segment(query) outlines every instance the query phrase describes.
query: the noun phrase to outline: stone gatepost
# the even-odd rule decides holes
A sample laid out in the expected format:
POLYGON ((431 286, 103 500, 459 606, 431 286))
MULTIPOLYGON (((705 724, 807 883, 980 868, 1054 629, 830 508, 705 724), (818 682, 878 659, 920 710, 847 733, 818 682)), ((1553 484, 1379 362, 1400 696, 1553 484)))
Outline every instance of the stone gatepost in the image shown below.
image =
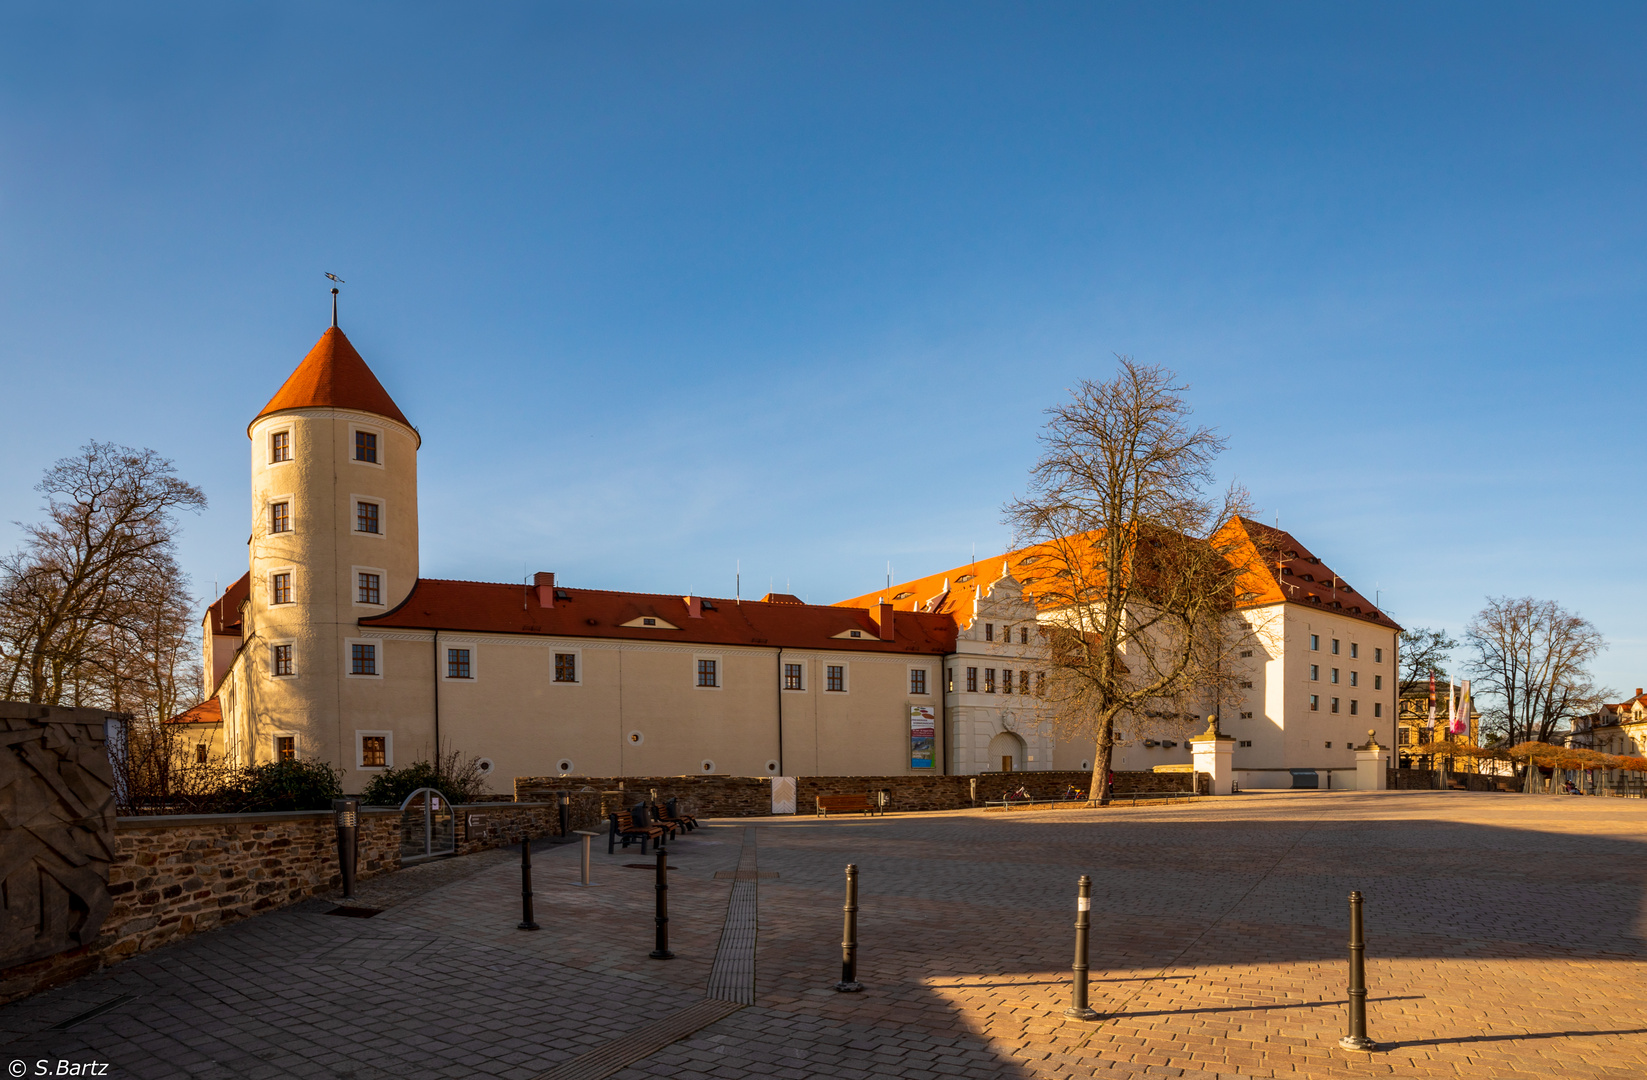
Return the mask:
POLYGON ((1233 793, 1233 752, 1236 742, 1234 738, 1224 734, 1217 729, 1215 716, 1208 716, 1208 729, 1201 735, 1189 740, 1193 755, 1195 773, 1207 773, 1211 779, 1211 795, 1229 795, 1233 793))
POLYGON ((1366 745, 1355 750, 1356 768, 1356 790, 1363 791, 1387 790, 1388 785, 1388 777, 1385 759, 1386 751, 1376 743, 1375 730, 1368 729, 1369 740, 1366 745))

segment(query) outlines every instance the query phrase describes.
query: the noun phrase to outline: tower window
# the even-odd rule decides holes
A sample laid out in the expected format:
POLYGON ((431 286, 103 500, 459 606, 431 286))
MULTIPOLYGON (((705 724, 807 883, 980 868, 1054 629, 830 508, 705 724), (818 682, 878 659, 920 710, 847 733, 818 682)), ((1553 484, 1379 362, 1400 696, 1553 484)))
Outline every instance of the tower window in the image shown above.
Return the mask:
POLYGON ((272 659, 273 675, 278 676, 291 676, 293 672, 292 647, 289 643, 272 646, 272 659))
POLYGON ((470 649, 450 648, 446 651, 448 655, 448 679, 472 679, 471 658, 470 649))
POLYGON ((373 502, 359 501, 357 505, 357 532, 376 534, 379 533, 379 505, 373 502))
POLYGON ((378 463, 378 453, 377 434, 363 431, 355 431, 355 460, 370 463, 378 463))
POLYGON ((271 433, 270 450, 270 459, 271 463, 291 461, 291 433, 286 431, 271 433))
POLYGON ((845 692, 845 665, 826 665, 826 690, 832 692, 845 692))
POLYGON ((292 575, 289 571, 273 574, 271 581, 272 604, 286 604, 292 602, 292 575))
POLYGON ((784 666, 784 689, 798 691, 803 689, 803 665, 787 663, 784 666))
POLYGON ((555 653, 554 682, 573 683, 577 682, 577 655, 573 653, 555 653))
POLYGON ((718 661, 711 659, 698 659, 697 664, 697 679, 696 686, 701 687, 718 687, 718 661))
POLYGON ((291 532, 290 503, 285 501, 271 503, 270 533, 284 533, 291 532))
POLYGON ((370 573, 358 573, 358 602, 366 604, 381 604, 381 575, 370 573))
POLYGON ((924 695, 928 693, 927 686, 927 671, 924 667, 910 670, 910 693, 916 695, 924 695))
POLYGON ((375 644, 351 644, 351 674, 358 675, 377 675, 375 644))

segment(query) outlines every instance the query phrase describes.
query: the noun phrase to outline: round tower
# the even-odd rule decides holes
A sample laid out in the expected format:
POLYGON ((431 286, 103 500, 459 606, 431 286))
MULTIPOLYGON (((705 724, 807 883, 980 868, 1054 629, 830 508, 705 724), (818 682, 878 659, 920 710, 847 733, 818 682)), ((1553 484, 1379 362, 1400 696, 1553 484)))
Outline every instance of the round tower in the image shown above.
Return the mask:
POLYGON ((245 625, 247 725, 239 760, 258 763, 288 757, 329 760, 349 770, 356 764, 352 717, 384 708, 385 643, 363 638, 356 620, 390 610, 408 596, 418 577, 417 453, 421 439, 341 330, 332 326, 248 427, 251 449, 252 506, 249 609, 245 625))

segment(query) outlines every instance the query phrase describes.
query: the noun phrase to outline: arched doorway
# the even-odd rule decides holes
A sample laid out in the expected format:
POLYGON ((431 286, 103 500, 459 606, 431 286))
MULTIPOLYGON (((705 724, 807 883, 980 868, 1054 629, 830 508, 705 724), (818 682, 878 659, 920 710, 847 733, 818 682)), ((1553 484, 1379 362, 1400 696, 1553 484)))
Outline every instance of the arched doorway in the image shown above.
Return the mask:
POLYGON ((1001 772, 1021 771, 1027 760, 1026 746, 1022 738, 1015 733, 1004 731, 994 736, 990 741, 987 752, 987 760, 990 766, 998 766, 1001 772))
POLYGON ((400 856, 402 862, 455 853, 455 813, 449 799, 439 791, 431 788, 420 788, 409 795, 402 804, 400 856))

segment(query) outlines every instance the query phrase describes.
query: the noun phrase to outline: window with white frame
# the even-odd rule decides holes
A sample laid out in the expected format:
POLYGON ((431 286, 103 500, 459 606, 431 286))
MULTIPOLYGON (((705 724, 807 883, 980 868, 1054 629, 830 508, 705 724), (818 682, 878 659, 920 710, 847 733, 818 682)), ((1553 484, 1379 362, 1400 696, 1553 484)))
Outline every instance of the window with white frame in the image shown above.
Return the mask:
POLYGON ((565 683, 574 684, 580 682, 579 667, 579 653, 575 651, 571 652, 561 652, 557 651, 554 655, 554 682, 559 683, 565 683))
POLYGON ((801 691, 805 690, 804 679, 805 666, 801 663, 790 663, 786 662, 783 666, 783 689, 787 691, 801 691))
POLYGON ((382 501, 357 497, 355 501, 356 512, 355 529, 356 533, 371 535, 382 535, 382 501))
POLYGON ((393 732, 388 730, 356 730, 357 769, 385 769, 393 767, 393 732))
POLYGON ((272 752, 275 762, 283 762, 297 760, 298 742, 296 734, 275 732, 272 736, 272 752))
POLYGON ((270 503, 270 512, 269 531, 272 535, 292 532, 291 501, 289 497, 283 497, 270 503))
POLYGON ((826 675, 826 692, 846 692, 846 666, 842 664, 826 665, 825 671, 826 675))
POLYGON ((374 605, 382 605, 382 572, 375 570, 371 571, 357 570, 356 575, 357 593, 356 602, 361 604, 374 605))
POLYGON ((293 572, 289 570, 280 570, 272 573, 270 577, 270 603, 276 605, 293 603, 293 572))
POLYGON ((382 435, 381 430, 356 425, 351 428, 351 444, 350 456, 353 461, 364 464, 381 466, 383 462, 381 453, 382 435))
POLYGON ((910 695, 928 695, 928 670, 924 668, 911 668, 909 671, 910 695))
POLYGON ((269 436, 269 460, 271 464, 289 462, 292 458, 292 433, 290 428, 271 432, 269 436))
POLYGON ((271 644, 271 674, 278 678, 294 676, 293 645, 289 641, 271 644))
POLYGON ((465 647, 449 647, 447 651, 447 678, 454 680, 469 680, 474 678, 472 663, 472 649, 465 647))
POLYGON ((700 657, 695 659, 696 667, 696 686, 700 688, 720 688, 718 658, 700 657))
POLYGON ((380 651, 381 642, 370 640, 350 640, 345 643, 347 658, 347 678, 382 678, 382 669, 380 651))

